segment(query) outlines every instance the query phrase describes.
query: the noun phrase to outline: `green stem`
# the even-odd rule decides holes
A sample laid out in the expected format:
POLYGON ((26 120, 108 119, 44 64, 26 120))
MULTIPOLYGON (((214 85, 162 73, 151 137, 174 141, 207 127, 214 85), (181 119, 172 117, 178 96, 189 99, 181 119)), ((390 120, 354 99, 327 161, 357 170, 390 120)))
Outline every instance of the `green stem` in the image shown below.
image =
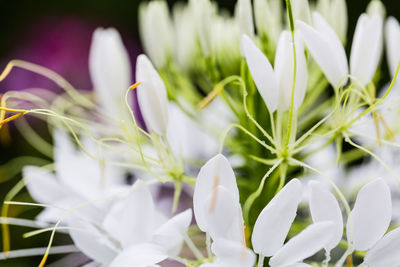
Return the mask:
POLYGON ((294 32, 294 28, 293 15, 290 0, 286 0, 287 9, 287 13, 289 20, 292 39, 293 46, 292 44, 293 49, 294 65, 293 81, 292 86, 291 97, 290 110, 289 114, 288 129, 285 144, 285 149, 287 149, 290 140, 292 129, 293 120, 294 106, 294 101, 295 87, 297 72, 296 74, 297 66, 297 60, 295 43, 294 32))

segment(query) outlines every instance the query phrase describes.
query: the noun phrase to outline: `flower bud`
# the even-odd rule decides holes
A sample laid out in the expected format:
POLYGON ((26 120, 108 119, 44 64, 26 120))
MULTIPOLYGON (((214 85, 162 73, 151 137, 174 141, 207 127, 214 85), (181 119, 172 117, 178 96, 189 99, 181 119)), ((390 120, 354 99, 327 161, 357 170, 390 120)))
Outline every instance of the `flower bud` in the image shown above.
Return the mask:
POLYGON ((138 56, 136 66, 136 80, 141 82, 138 88, 138 100, 141 111, 147 127, 153 132, 160 135, 165 135, 168 123, 168 101, 166 88, 161 78, 148 58, 144 54, 138 56))
POLYGON ((254 0, 254 8, 255 22, 257 29, 259 35, 263 36, 267 36, 275 43, 277 43, 280 33, 282 29, 282 14, 283 14, 281 1, 269 0, 254 0))
POLYGON ((321 14, 338 35, 342 43, 346 43, 348 22, 346 0, 319 0, 316 7, 317 11, 321 14))
POLYGON ((174 32, 167 3, 165 1, 158 0, 140 4, 139 13, 140 36, 146 53, 158 68, 163 67, 166 63, 168 56, 171 56, 173 48, 174 32))
POLYGON ((239 36, 241 36, 244 34, 248 35, 250 38, 254 38, 254 25, 253 18, 251 1, 249 0, 239 0, 237 3, 235 16, 239 27, 239 36))
POLYGON ((89 56, 89 69, 94 88, 104 109, 110 114, 110 117, 123 116, 125 111, 124 100, 124 94, 131 82, 131 68, 128 54, 124 46, 121 38, 119 34, 115 29, 111 28, 107 29, 99 28, 94 31, 89 56))

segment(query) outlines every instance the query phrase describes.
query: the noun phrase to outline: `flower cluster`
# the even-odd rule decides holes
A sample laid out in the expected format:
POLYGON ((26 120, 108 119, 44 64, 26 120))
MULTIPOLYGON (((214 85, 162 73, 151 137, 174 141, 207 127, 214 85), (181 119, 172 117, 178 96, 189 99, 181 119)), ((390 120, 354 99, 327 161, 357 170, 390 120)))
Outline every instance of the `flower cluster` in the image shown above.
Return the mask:
MULTIPOLYGON (((51 254, 78 252, 81 262, 76 266, 148 267, 155 266, 219 267, 253 267, 348 266, 391 267, 400 265, 400 231, 399 166, 399 91, 397 79, 400 67, 400 25, 394 17, 386 18, 385 6, 378 0, 372 0, 357 22, 348 59, 345 48, 347 41, 347 9, 345 0, 319 0, 314 4, 304 0, 238 0, 233 17, 211 0, 191 0, 186 4, 178 4, 170 11, 166 1, 156 0, 140 4, 139 18, 141 38, 146 54, 137 56, 134 83, 131 76, 132 66, 119 33, 113 28, 98 28, 93 35, 89 58, 89 70, 94 89, 90 92, 78 89, 52 70, 21 60, 12 60, 0 76, 1 82, 16 66, 47 77, 64 90, 60 95, 44 89, 10 90, 1 97, 0 126, 13 121, 28 142, 51 161, 21 157, 9 161, 17 167, 5 169, 5 175, 21 170, 23 178, 8 194, 2 209, 4 259, 32 255, 44 255, 39 266, 43 267, 51 254), (52 232, 47 248, 11 250, 9 224, 40 228, 23 236, 31 238, 42 233, 52 232), (17 205, 44 207, 34 220, 11 217, 8 211, 17 205), (53 138, 53 143, 42 136, 43 129, 28 117, 44 120, 53 138), (68 234, 74 244, 58 246, 53 245, 54 236, 68 234), (13 201, 25 186, 29 192, 33 202, 13 201), (385 46, 389 72, 385 77, 383 54, 385 46)), ((55 261, 54 266, 69 264, 70 257, 55 261)))

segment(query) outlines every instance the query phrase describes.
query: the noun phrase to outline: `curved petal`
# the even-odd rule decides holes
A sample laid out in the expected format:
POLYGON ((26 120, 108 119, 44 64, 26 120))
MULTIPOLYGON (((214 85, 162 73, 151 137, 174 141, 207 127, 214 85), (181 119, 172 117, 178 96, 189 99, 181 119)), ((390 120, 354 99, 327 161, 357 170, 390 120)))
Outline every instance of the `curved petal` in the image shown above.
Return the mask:
POLYGON ((124 114, 124 96, 125 92, 130 85, 132 72, 129 57, 118 32, 113 28, 104 29, 102 28, 97 28, 93 34, 89 57, 89 69, 91 78, 95 89, 102 105, 112 116, 116 116, 124 114))
POLYGON ((350 73, 357 78, 361 83, 364 86, 371 81, 376 71, 382 52, 382 46, 383 18, 379 15, 369 16, 366 14, 362 14, 358 20, 353 39, 350 60, 350 73))
POLYGON ((207 231, 213 239, 222 238, 241 242, 244 240, 243 223, 241 208, 239 202, 236 202, 234 195, 232 193, 222 186, 218 186, 207 197, 204 201, 203 207, 207 231))
POLYGON ((117 255, 117 252, 103 242, 99 238, 99 234, 95 229, 90 227, 87 223, 82 222, 78 220, 71 220, 69 226, 73 229, 80 229, 78 230, 70 230, 69 232, 72 239, 76 247, 78 247, 84 254, 97 262, 108 266, 117 255))
POLYGON ((217 256, 217 262, 222 264, 223 266, 240 267, 250 267, 254 266, 256 258, 254 253, 249 249, 242 243, 224 239, 216 239, 212 245, 212 249, 213 253, 217 256))
POLYGON ((167 253, 160 247, 156 245, 152 244, 140 244, 142 245, 132 246, 124 250, 114 259, 110 265, 110 267, 147 267, 152 266, 164 260, 168 257, 167 253))
POLYGON ((184 239, 184 235, 185 235, 190 224, 192 219, 192 211, 193 210, 189 209, 175 216, 158 228, 154 234, 152 239, 154 243, 164 248, 168 253, 168 255, 172 255, 176 256, 180 253, 184 239))
POLYGON ((123 248, 126 248, 136 244, 150 241, 155 225, 155 209, 151 194, 145 183, 138 179, 135 183, 127 196, 113 206, 104 220, 103 225, 108 232, 121 243, 123 248))
POLYGON ((391 220, 392 212, 392 206, 390 190, 388 186, 383 179, 378 179, 371 182, 364 186, 358 193, 354 207, 350 214, 346 227, 347 235, 353 241, 354 247, 357 250, 363 251, 372 247, 384 234, 387 230, 391 220))
POLYGON ((382 239, 378 241, 376 245, 369 250, 366 254, 364 258, 364 263, 371 267, 392 266, 400 266, 400 253, 398 253, 400 249, 400 228, 395 228, 397 229, 391 231, 385 235, 382 239))
POLYGON ((203 231, 207 231, 207 225, 204 216, 204 201, 209 194, 212 193, 215 188, 220 185, 231 192, 234 197, 235 203, 239 203, 239 192, 237 187, 236 178, 232 168, 229 162, 222 154, 218 154, 207 162, 200 170, 197 178, 195 187, 194 191, 193 200, 194 214, 199 228, 203 231))
POLYGON ((272 256, 281 248, 288 233, 291 225, 296 215, 297 208, 302 196, 302 185, 298 179, 293 179, 279 192, 261 212, 255 223, 252 235, 252 244, 255 253, 265 256, 272 256))
MULTIPOLYGON (((279 91, 279 109, 284 111, 290 108, 293 83, 294 60, 293 51, 293 43, 291 34, 287 31, 283 31, 279 39, 275 59, 275 70, 279 91)), ((296 77, 294 101, 294 108, 298 110, 304 99, 307 83, 307 65, 305 56, 303 43, 298 34, 295 35, 296 55, 297 62, 296 69, 296 77)))
POLYGON ((333 231, 334 233, 335 225, 331 222, 319 222, 311 225, 304 230, 299 234, 291 239, 271 258, 269 262, 271 267, 280 266, 286 266, 303 260, 313 255, 326 246, 328 242, 332 239, 333 231))
POLYGON ((47 204, 53 204, 59 200, 67 197, 71 195, 57 180, 54 174, 48 170, 34 166, 28 166, 23 168, 23 178, 29 192, 33 199, 40 203, 47 204))
POLYGON ((253 42, 248 36, 244 35, 241 40, 241 44, 242 50, 251 74, 259 92, 261 95, 270 112, 274 112, 278 108, 279 92, 277 82, 274 72, 270 63, 267 58, 257 46, 253 42))
MULTIPOLYGON (((315 29, 303 22, 297 20, 297 26, 310 53, 321 69, 324 73, 331 85, 335 88, 339 85, 340 81, 348 74, 348 64, 344 48, 343 47, 339 38, 335 32, 329 25, 317 12, 313 13, 313 18, 315 29)), ((344 85, 346 80, 340 85, 344 85)))
POLYGON ((162 79, 148 58, 143 54, 138 56, 136 66, 136 81, 141 82, 141 83, 137 89, 138 100, 141 111, 146 124, 150 129, 152 131, 160 135, 165 135, 168 123, 168 101, 166 88, 162 79))
POLYGON ((391 77, 394 77, 396 70, 400 60, 400 49, 397 48, 400 46, 400 26, 398 21, 393 17, 389 17, 387 20, 385 27, 386 46, 388 65, 389 63, 389 68, 391 75, 391 77))
POLYGON ((326 221, 330 221, 334 223, 335 227, 335 232, 331 241, 326 245, 325 249, 329 251, 334 248, 338 245, 342 237, 343 233, 343 219, 341 211, 338 203, 336 199, 329 190, 327 190, 320 182, 312 181, 308 184, 311 188, 310 205, 310 210, 312 218, 314 223, 326 221))

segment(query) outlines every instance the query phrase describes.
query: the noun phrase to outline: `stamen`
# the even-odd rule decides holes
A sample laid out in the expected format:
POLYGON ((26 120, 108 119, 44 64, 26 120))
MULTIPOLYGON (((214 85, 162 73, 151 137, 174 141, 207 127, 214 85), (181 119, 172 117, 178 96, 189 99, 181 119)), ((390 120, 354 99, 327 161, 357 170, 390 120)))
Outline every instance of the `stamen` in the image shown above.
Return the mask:
POLYGON ((379 123, 379 116, 376 111, 373 111, 372 114, 375 126, 377 137, 377 142, 380 147, 381 145, 381 137, 379 123))
POLYGON ((379 113, 379 118, 381 121, 390 140, 394 142, 395 140, 395 136, 394 134, 387 123, 384 119, 382 115, 380 114, 379 113))
POLYGON ((8 118, 1 121, 0 122, 0 129, 4 124, 19 118, 23 116, 26 112, 22 112, 17 114, 16 114, 8 118))
POLYGON ((140 81, 138 82, 137 82, 129 87, 130 90, 133 90, 137 88, 141 83, 140 81))
POLYGON ((352 257, 350 254, 347 258, 347 267, 353 267, 353 264, 352 257))
POLYGON ((219 175, 215 175, 214 180, 213 189, 213 193, 211 202, 210 207, 210 213, 213 213, 215 210, 217 198, 218 193, 217 188, 219 184, 219 175))

